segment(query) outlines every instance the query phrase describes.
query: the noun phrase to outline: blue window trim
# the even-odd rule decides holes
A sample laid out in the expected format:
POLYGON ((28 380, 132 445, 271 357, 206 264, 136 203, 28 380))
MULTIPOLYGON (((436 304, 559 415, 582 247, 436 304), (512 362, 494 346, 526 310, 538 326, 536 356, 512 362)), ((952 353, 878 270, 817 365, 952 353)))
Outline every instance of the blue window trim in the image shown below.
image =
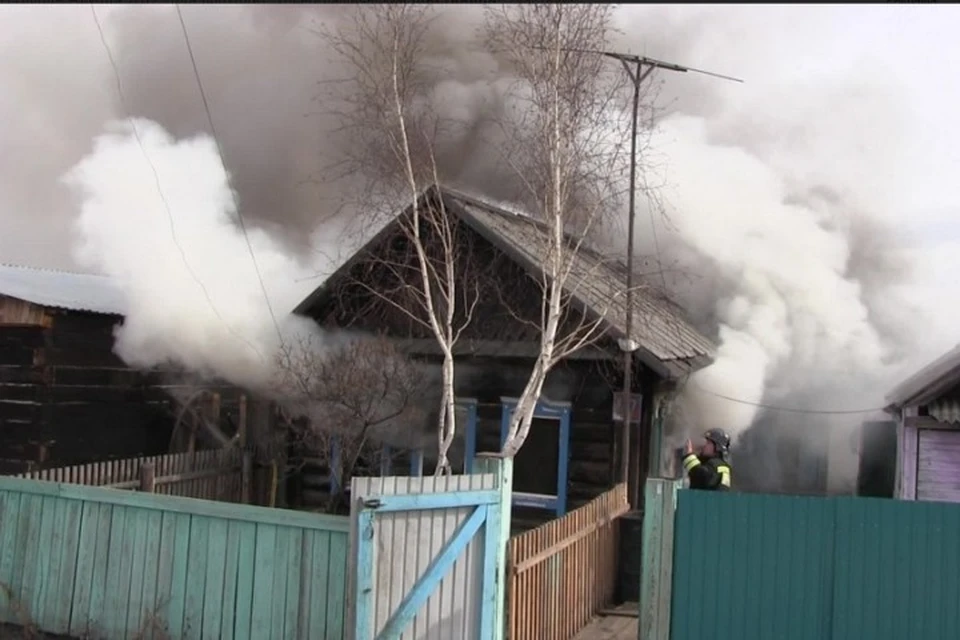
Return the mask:
MULTIPOLYGON (((558 403, 541 400, 537 403, 533 418, 558 421, 559 433, 557 480, 556 494, 552 496, 520 493, 514 491, 512 503, 516 506, 521 506, 554 511, 558 518, 566 514, 570 431, 570 421, 571 407, 570 403, 558 403)), ((502 409, 501 422, 501 447, 505 445, 513 411, 515 410, 518 400, 514 398, 501 398, 502 409)))

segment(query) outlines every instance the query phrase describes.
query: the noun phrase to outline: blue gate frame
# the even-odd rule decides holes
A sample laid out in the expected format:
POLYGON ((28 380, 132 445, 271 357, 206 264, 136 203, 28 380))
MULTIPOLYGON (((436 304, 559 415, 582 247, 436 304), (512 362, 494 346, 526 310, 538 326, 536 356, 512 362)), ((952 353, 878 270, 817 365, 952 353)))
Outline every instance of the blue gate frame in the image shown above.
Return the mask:
POLYGON ((483 530, 484 537, 480 602, 479 636, 481 640, 497 640, 504 637, 505 557, 506 543, 509 536, 509 499, 512 461, 499 459, 478 460, 476 466, 498 476, 498 489, 376 496, 363 500, 357 523, 357 577, 355 587, 355 640, 375 640, 400 638, 473 539, 483 530), (374 626, 376 601, 375 566, 375 522, 379 514, 442 509, 460 509, 474 507, 402 600, 381 631, 375 635, 374 626))

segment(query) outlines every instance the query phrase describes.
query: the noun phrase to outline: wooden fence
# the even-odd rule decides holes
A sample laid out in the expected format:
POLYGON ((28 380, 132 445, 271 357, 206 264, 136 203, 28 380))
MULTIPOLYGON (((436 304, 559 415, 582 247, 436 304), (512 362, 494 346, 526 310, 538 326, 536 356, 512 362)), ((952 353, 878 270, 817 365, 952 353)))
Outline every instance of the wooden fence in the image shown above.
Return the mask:
POLYGON ((278 638, 343 639, 345 627, 349 518, 151 494, 5 477, 0 479, 0 622, 76 637, 184 639, 278 638))
POLYGON ((106 461, 74 466, 45 469, 19 474, 15 477, 63 483, 143 491, 161 494, 229 502, 249 503, 252 466, 249 458, 241 448, 224 449, 106 461))
POLYGON ((508 549, 509 576, 508 607, 509 640, 568 640, 581 630, 601 608, 612 600, 617 580, 618 530, 617 518, 629 511, 626 484, 621 484, 582 507, 560 518, 510 539, 508 549))

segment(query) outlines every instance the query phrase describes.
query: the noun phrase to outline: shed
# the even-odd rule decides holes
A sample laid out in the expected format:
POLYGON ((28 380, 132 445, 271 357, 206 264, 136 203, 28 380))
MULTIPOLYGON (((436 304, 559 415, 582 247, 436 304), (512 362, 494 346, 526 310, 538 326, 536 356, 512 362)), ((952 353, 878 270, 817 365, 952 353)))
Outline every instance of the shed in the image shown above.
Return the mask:
MULTIPOLYGON (((623 294, 626 266, 584 243, 574 258, 566 290, 577 310, 600 322, 599 339, 568 357, 548 378, 531 434, 515 460, 515 506, 560 514, 593 498, 615 484, 619 454, 620 403, 615 401, 622 386, 623 355, 617 340, 632 339, 638 346, 634 359, 635 400, 632 418, 637 427, 632 437, 631 460, 645 472, 651 453, 641 443, 648 443, 656 421, 658 399, 671 383, 711 363, 716 345, 688 321, 683 309, 654 287, 639 288, 634 296, 634 325, 628 329, 623 294)), ((482 295, 455 351, 458 364, 457 390, 466 424, 459 432, 462 468, 469 469, 476 452, 499 450, 517 396, 521 393, 539 346, 539 319, 546 226, 527 215, 448 188, 432 188, 422 195, 425 206, 442 206, 462 224, 459 238, 466 256, 463 268, 477 275, 482 295)), ((408 290, 399 277, 417 277, 417 269, 403 269, 384 257, 410 254, 398 222, 407 208, 298 305, 294 312, 314 319, 321 327, 383 333, 403 344, 408 353, 427 359, 439 357, 436 341, 425 327, 410 318, 411 308, 385 302, 371 290, 408 290)))
POLYGON ((80 464, 96 460, 166 453, 170 446, 174 417, 171 381, 157 372, 143 372, 131 369, 113 352, 115 328, 123 321, 124 297, 118 287, 106 276, 5 265, 0 265, 0 452, 0 472, 16 472, 29 467, 80 464))
POLYGON ((960 344, 894 388, 887 397, 887 411, 895 415, 897 420, 897 459, 895 486, 895 497, 908 500, 960 502, 960 344))

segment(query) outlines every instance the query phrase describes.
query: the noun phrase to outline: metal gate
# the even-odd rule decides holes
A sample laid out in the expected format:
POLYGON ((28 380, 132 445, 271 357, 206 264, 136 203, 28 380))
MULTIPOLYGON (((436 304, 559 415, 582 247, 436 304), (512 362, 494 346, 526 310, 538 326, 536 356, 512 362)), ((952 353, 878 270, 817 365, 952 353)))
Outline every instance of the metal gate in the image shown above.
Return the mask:
POLYGON ((960 506, 954 504, 910 502, 871 498, 822 498, 679 491, 674 522, 669 637, 673 640, 688 640, 708 634, 716 640, 899 640, 903 638, 955 640, 960 622, 960 506))
POLYGON ((494 460, 481 473, 433 478, 358 478, 353 480, 352 495, 355 550, 354 599, 355 640, 396 638, 486 640, 503 638, 503 567, 506 538, 509 531, 509 473, 503 473, 501 460, 494 460))

